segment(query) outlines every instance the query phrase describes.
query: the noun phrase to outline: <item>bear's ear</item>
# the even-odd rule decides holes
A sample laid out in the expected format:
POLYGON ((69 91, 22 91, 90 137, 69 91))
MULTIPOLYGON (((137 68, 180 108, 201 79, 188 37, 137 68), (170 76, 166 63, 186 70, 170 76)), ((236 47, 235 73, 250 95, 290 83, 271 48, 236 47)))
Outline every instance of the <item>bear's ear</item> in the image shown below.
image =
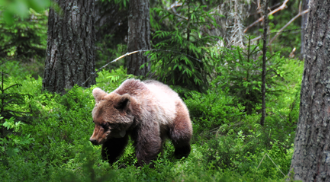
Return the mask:
POLYGON ((129 94, 123 94, 125 95, 121 95, 119 99, 118 98, 118 102, 114 105, 115 108, 119 110, 123 110, 127 108, 129 104, 131 98, 129 94))
POLYGON ((92 90, 94 91, 92 92, 96 102, 97 103, 106 95, 108 94, 99 88, 96 88, 92 90))

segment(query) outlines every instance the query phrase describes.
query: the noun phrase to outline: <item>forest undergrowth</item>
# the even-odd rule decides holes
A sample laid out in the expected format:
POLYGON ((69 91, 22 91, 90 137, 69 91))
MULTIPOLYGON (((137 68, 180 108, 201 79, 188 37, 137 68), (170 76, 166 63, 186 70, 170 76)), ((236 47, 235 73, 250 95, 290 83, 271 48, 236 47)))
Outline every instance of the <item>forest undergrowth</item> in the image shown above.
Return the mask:
MULTIPOLYGON (((174 148, 169 141, 165 143, 164 151, 154 162, 154 169, 147 166, 137 168, 133 165, 137 162, 131 142, 122 157, 112 166, 101 160, 101 147, 92 145, 89 140, 94 128, 91 116, 91 112, 95 104, 91 91, 98 86, 109 93, 116 88, 127 78, 131 78, 122 67, 111 71, 103 70, 98 73, 97 84, 90 88, 74 87, 63 96, 42 91, 42 78, 35 78, 17 62, 13 61, 1 65, 1 70, 5 71, 2 89, 7 89, 1 93, 1 98, 6 98, 13 93, 24 94, 14 99, 18 102, 1 102, 1 111, 6 110, 14 115, 10 116, 1 114, 0 163, 0 181, 171 181, 285 181, 290 168, 296 124, 298 119, 301 76, 304 64, 298 60, 282 59, 282 63, 277 65, 276 73, 280 79, 274 80, 275 84, 269 86, 267 98, 267 116, 264 127, 260 126, 260 103, 253 105, 242 102, 244 96, 246 101, 259 83, 248 82, 243 78, 241 82, 231 78, 236 72, 220 75, 215 79, 211 81, 207 91, 203 92, 181 90, 177 87, 173 87, 184 100, 189 109, 193 125, 194 133, 191 152, 188 158, 178 159, 173 158, 174 148), (246 95, 233 95, 232 89, 246 90, 246 95), (240 87, 233 87, 237 82, 242 83, 240 87), (254 107, 250 111, 245 107, 254 107), (21 84, 10 88, 13 84, 21 84)), ((239 79, 239 74, 234 77, 239 79)))

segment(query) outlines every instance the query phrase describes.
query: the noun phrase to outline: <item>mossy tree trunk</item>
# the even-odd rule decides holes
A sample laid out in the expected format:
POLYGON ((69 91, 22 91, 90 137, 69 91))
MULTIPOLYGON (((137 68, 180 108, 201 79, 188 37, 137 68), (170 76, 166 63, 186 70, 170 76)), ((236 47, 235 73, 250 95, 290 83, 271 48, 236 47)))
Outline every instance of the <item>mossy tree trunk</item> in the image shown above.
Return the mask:
MULTIPOLYGON (((128 52, 139 50, 146 50, 150 49, 150 25, 149 4, 149 0, 130 0, 129 3, 128 31, 128 52)), ((149 62, 148 57, 143 55, 144 52, 141 53, 133 54, 127 57, 127 73, 132 74, 138 76, 146 76, 150 69, 150 65, 146 66, 141 69, 141 65, 149 62)))
POLYGON ((330 181, 330 18, 330 4, 328 1, 320 0, 314 0, 311 4, 310 10, 308 14, 307 27, 305 37, 305 64, 301 88, 301 98, 299 118, 295 140, 295 148, 291 165, 291 173, 294 172, 294 179, 311 182, 317 181, 328 182, 330 181))
POLYGON ((65 93, 65 89, 71 89, 75 84, 86 87, 96 83, 94 74, 95 70, 95 57, 94 44, 95 40, 94 21, 94 17, 93 13, 94 9, 94 0, 55 0, 61 9, 59 12, 51 8, 49 12, 48 29, 48 38, 43 85, 43 89, 52 92, 65 93), (85 83, 84 83, 87 79, 89 80, 85 83))

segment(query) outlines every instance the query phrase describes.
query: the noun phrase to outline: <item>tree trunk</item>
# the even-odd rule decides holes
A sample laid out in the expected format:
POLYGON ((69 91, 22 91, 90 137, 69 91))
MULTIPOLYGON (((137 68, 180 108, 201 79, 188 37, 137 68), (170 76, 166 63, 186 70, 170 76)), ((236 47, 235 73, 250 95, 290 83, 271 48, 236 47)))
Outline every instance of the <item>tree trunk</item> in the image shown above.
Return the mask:
POLYGON ((260 123, 262 127, 264 124, 266 116, 266 103, 265 99, 266 95, 266 63, 267 57, 266 59, 267 45, 267 36, 268 18, 268 0, 265 0, 264 11, 264 25, 263 30, 264 28, 263 37, 263 52, 262 75, 262 83, 261 87, 262 99, 262 114, 260 123))
POLYGON ((113 37, 114 42, 111 42, 111 44, 114 48, 117 47, 117 44, 123 44, 126 37, 127 40, 128 24, 128 8, 121 8, 119 4, 114 2, 115 1, 97 1, 95 4, 95 12, 94 10, 95 18, 95 24, 94 22, 96 37, 96 41, 100 41, 98 42, 104 41, 105 36, 108 35, 112 35, 113 37))
MULTIPOLYGON (((130 0, 129 3, 128 31, 128 52, 139 50, 146 50, 150 49, 150 25, 149 4, 149 0, 130 0)), ((141 65, 146 63, 150 63, 148 57, 143 55, 144 52, 141 53, 133 54, 127 58, 127 73, 132 74, 138 76, 146 76, 150 69, 150 65, 144 67, 144 68, 140 69, 141 65)))
MULTIPOLYGON (((304 57, 305 50, 304 45, 305 40, 304 35, 305 37, 305 32, 307 21, 307 13, 306 13, 302 15, 301 24, 301 58, 305 58, 304 57)), ((309 0, 302 0, 302 11, 306 10, 307 9, 308 9, 309 0)))
POLYGON ((308 181, 319 181, 330 182, 330 60, 330 5, 328 1, 320 0, 314 0, 311 6, 308 14, 307 27, 305 37, 305 65, 301 88, 301 98, 299 118, 295 140, 295 149, 292 160, 291 169, 294 173, 294 178, 297 180, 308 181))
POLYGON ((94 22, 94 17, 93 13, 94 9, 94 0, 55 0, 61 9, 60 12, 55 11, 51 8, 49 12, 48 29, 48 39, 45 65, 45 69, 43 83, 43 89, 50 91, 50 92, 65 93, 65 89, 69 89, 75 85, 87 87, 95 83, 95 78, 94 74, 95 70, 95 55, 94 51, 95 33, 93 24, 94 22), (87 79, 89 80, 85 83, 84 83, 87 79))

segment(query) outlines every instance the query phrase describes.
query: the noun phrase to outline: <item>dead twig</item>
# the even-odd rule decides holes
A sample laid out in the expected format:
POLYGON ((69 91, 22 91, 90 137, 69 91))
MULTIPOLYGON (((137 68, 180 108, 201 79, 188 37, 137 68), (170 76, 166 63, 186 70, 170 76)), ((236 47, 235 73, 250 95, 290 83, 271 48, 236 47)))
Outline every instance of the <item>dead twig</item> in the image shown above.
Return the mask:
MULTIPOLYGON (((259 36, 252 39, 251 38, 251 42, 253 42, 261 39, 263 37, 261 35, 259 36)), ((301 30, 300 27, 299 29, 295 29, 283 30, 282 32, 288 31, 301 30)), ((275 31, 267 34, 268 35, 274 34, 280 31, 275 31)))
POLYGON ((257 37, 256 37, 250 41, 253 42, 259 40, 263 37, 261 35, 257 37))
POLYGON ((188 20, 188 18, 183 16, 178 13, 177 12, 175 9, 177 7, 182 6, 182 3, 180 3, 176 1, 176 2, 171 5, 170 8, 175 15, 186 20, 188 20))
MULTIPOLYGON (((115 62, 125 57, 136 53, 140 53, 148 51, 152 51, 156 52, 156 51, 160 52, 158 51, 169 52, 173 52, 178 54, 182 54, 193 59, 197 61, 202 62, 202 60, 197 59, 192 56, 178 51, 170 50, 151 49, 149 50, 140 50, 129 52, 125 53, 127 54, 122 55, 101 67, 97 70, 97 71, 90 73, 94 76, 104 68, 110 64, 115 62)), ((86 81, 81 84, 82 85, 84 85, 91 77, 91 76, 87 78, 86 81)))
POLYGON ((260 0, 257 0, 257 13, 261 14, 262 15, 261 5, 260 4, 260 0))
POLYGON ((269 153, 265 153, 258 166, 257 169, 259 168, 265 157, 266 155, 276 167, 282 174, 284 177, 286 176, 280 168, 272 159, 268 154, 269 153))
POLYGON ((173 9, 176 7, 182 6, 182 3, 180 3, 176 1, 176 2, 171 5, 170 8, 173 9))
MULTIPOLYGON (((277 8, 269 13, 268 12, 268 16, 271 15, 275 14, 277 12, 286 8, 286 5, 289 0, 285 0, 282 5, 277 8)), ((254 22, 250 25, 244 30, 244 33, 246 33, 248 29, 252 27, 258 23, 262 21, 263 21, 265 16, 262 17, 261 17, 256 21, 254 22)))
MULTIPOLYGON (((121 56, 106 64, 100 68, 99 69, 98 71, 92 73, 92 75, 96 76, 95 75, 96 73, 100 71, 104 68, 110 64, 119 60, 123 58, 124 57, 128 56, 132 54, 139 53, 137 52, 149 51, 147 50, 136 50, 138 51, 128 52, 125 54, 121 56)), ((87 78, 85 82, 84 82, 80 85, 84 85, 91 77, 91 76, 87 78)))
MULTIPOLYGON (((271 11, 276 8, 277 8, 283 4, 281 3, 276 3, 276 4, 272 6, 269 8, 270 10, 271 11)), ((250 16, 258 14, 262 14, 260 15, 263 16, 262 13, 259 12, 263 12, 257 8, 259 7, 257 7, 256 12, 253 13, 248 16, 250 16)))
POLYGON ((268 45, 269 45, 280 35, 283 30, 287 27, 295 20, 300 16, 301 16, 309 11, 309 9, 306 10, 301 12, 300 12, 293 18, 284 26, 280 29, 274 37, 269 41, 268 45))

